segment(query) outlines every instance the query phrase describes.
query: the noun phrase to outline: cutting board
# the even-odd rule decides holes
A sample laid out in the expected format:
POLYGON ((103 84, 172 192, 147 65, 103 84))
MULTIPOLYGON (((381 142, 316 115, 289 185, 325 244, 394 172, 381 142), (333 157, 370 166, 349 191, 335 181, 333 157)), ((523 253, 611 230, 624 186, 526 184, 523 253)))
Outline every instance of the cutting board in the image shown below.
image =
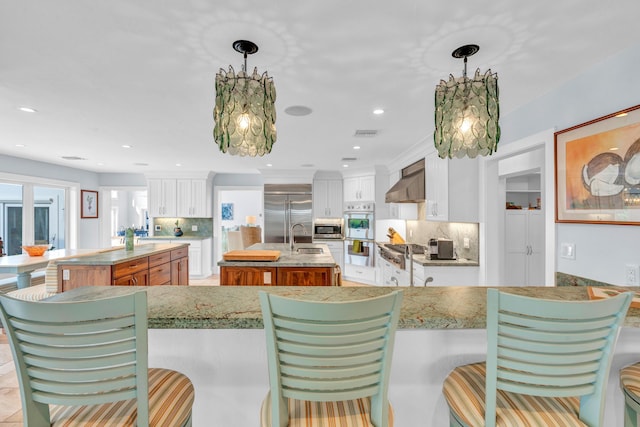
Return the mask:
POLYGON ((223 259, 226 261, 276 261, 280 256, 280 250, 233 250, 223 254, 223 259))

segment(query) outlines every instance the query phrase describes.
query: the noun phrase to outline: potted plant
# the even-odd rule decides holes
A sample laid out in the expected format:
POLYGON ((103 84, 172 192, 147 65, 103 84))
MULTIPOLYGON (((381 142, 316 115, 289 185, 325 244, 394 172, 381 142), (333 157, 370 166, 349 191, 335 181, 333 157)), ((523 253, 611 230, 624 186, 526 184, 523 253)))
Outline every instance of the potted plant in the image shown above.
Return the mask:
POLYGON ((179 220, 176 220, 174 230, 174 236, 178 237, 183 235, 183 233, 180 227, 179 226, 179 220))

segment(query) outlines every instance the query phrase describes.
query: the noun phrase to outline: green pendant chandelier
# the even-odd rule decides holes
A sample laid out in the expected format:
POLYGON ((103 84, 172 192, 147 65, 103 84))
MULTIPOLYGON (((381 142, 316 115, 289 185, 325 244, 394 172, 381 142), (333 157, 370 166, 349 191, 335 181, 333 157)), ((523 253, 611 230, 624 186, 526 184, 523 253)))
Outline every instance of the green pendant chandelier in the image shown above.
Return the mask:
POLYGON ((455 78, 451 74, 448 81, 441 80, 435 91, 435 122, 434 143, 440 158, 461 158, 465 156, 474 158, 478 155, 490 155, 497 150, 497 145, 500 138, 498 89, 497 75, 489 70, 482 75, 478 69, 472 79, 467 77, 467 57, 476 53, 480 47, 476 45, 465 45, 455 50, 451 55, 456 58, 464 58, 464 72, 463 77, 455 78))
POLYGON ((214 117, 215 125, 213 133, 215 141, 223 153, 244 156, 262 156, 271 152, 272 147, 276 140, 276 131, 275 122, 276 118, 275 105, 276 93, 272 78, 268 76, 266 71, 260 76, 256 67, 250 76, 247 72, 247 55, 257 52, 259 48, 254 43, 244 40, 240 40, 233 43, 233 48, 244 55, 244 64, 242 70, 236 74, 230 65, 228 73, 222 69, 217 73, 215 81, 216 93, 216 102, 214 110, 214 117))

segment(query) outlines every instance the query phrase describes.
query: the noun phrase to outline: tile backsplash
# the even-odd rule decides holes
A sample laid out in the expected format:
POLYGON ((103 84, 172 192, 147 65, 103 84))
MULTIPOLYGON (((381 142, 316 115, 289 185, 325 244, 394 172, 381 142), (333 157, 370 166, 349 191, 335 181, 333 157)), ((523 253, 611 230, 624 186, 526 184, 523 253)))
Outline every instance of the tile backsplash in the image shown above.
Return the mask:
POLYGON ((449 222, 408 220, 406 223, 406 237, 408 242, 426 245, 431 238, 444 238, 453 240, 454 247, 457 257, 477 261, 479 260, 479 223, 463 223, 449 222), (465 239, 468 239, 468 248, 465 248, 465 239))
POLYGON ((150 232, 150 236, 174 236, 174 231, 176 220, 177 220, 183 233, 183 237, 213 237, 213 218, 154 218, 153 221, 150 232), (197 226, 197 231, 192 230, 193 226, 197 226))

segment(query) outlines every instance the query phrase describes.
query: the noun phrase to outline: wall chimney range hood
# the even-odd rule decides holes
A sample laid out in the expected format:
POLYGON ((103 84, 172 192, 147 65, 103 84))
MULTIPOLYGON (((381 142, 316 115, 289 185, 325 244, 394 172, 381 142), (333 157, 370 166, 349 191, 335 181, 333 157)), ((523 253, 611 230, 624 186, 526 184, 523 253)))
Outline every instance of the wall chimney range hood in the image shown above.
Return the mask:
POLYGON ((422 159, 402 169, 401 179, 385 193, 385 203, 415 203, 425 201, 425 160, 422 159))

